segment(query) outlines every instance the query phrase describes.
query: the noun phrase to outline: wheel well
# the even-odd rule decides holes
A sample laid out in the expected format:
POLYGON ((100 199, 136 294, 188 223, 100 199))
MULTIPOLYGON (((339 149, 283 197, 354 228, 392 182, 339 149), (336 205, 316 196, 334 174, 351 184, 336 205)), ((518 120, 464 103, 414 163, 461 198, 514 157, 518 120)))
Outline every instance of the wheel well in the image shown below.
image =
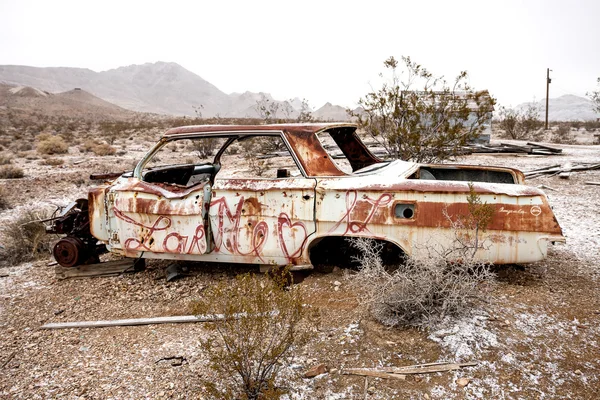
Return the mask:
MULTIPOLYGON (((310 244, 308 252, 311 263, 316 269, 321 269, 321 267, 334 267, 358 269, 359 265, 356 259, 360 255, 359 250, 352 246, 351 241, 352 237, 340 236, 329 236, 316 239, 310 244)), ((384 266, 396 266, 403 263, 406 254, 396 243, 381 239, 372 239, 374 242, 382 244, 380 255, 384 266)))

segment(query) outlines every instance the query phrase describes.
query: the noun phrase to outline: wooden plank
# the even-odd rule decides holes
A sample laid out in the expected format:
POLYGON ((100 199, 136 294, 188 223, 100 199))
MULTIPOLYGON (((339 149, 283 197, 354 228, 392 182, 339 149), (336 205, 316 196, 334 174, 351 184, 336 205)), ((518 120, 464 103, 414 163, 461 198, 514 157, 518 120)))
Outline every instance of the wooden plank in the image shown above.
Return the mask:
POLYGON ((342 371, 339 373, 346 375, 368 376, 381 378, 386 379, 391 379, 404 380, 406 379, 406 375, 390 373, 381 372, 373 370, 363 369, 347 369, 342 371))
POLYGON ((465 367, 476 366, 477 364, 475 361, 470 363, 436 363, 429 365, 419 365, 403 367, 388 367, 380 369, 388 372, 402 374, 424 374, 442 372, 457 370, 465 367))
POLYGON ((41 329, 59 329, 82 328, 95 328, 104 327, 127 326, 134 326, 155 324, 178 323, 187 323, 208 322, 223 319, 223 314, 218 314, 213 316, 173 316, 167 317, 145 318, 132 319, 110 320, 88 321, 57 323, 49 323, 42 326, 41 329))
POLYGON ((600 169, 600 164, 591 164, 587 163, 589 164, 579 164, 573 167, 572 166, 572 170, 577 171, 584 171, 591 170, 600 169))
MULTIPOLYGON (((42 326, 41 329, 59 329, 82 328, 96 328, 105 327, 128 326, 133 326, 157 324, 176 323, 185 323, 212 322, 224 319, 224 314, 210 314, 197 316, 193 315, 183 316, 175 316, 131 319, 109 320, 87 321, 56 323, 49 323, 42 326)), ((250 316, 257 315, 263 315, 274 316, 278 314, 278 309, 270 312, 262 314, 251 314, 250 316)), ((233 314, 231 318, 236 319, 249 315, 245 313, 239 313, 233 314)))
POLYGON ((80 266, 71 268, 67 268, 57 265, 55 268, 57 279, 78 278, 100 276, 105 276, 118 275, 127 272, 135 272, 143 268, 143 262, 137 259, 129 258, 124 258, 124 259, 80 266))
POLYGON ((527 145, 533 146, 545 149, 550 151, 554 153, 562 153, 563 150, 559 148, 556 148, 532 142, 527 142, 527 145))
POLYGON ((550 151, 544 150, 532 149, 531 153, 529 154, 536 155, 542 155, 549 156, 556 155, 558 154, 550 151))
POLYGON ((550 169, 559 168, 562 166, 559 164, 555 165, 549 166, 548 167, 544 167, 532 170, 527 171, 526 173, 540 172, 549 170, 550 169))
POLYGON ((532 147, 528 146, 517 145, 506 143, 501 143, 502 146, 510 148, 523 152, 527 153, 531 153, 532 151, 532 147))
MULTIPOLYGON (((459 363, 441 362, 434 363, 415 365, 400 367, 389 367, 367 368, 349 368, 345 371, 353 372, 357 371, 362 374, 366 371, 375 372, 382 372, 390 374, 410 375, 413 374, 425 374, 451 371, 466 367, 476 366, 478 362, 459 363)), ((373 374, 368 376, 374 376, 373 374)))
POLYGON ((537 188, 550 190, 555 191, 556 191, 558 190, 554 188, 543 184, 539 185, 538 184, 537 188))
POLYGON ((600 182, 586 181, 585 184, 588 185, 593 185, 600 186, 600 182))

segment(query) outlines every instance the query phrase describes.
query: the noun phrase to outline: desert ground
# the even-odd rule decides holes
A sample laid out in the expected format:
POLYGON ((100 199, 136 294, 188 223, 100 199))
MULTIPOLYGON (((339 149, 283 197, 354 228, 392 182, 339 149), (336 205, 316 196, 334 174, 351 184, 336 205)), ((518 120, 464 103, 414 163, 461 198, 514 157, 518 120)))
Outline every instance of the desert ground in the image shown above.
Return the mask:
MULTIPOLYGON (((549 175, 527 181, 530 186, 543 186, 568 242, 551 247, 547 260, 531 265, 495 266, 498 283, 488 299, 458 321, 449 319, 435 329, 386 328, 359 310, 357 297, 348 285, 348 272, 341 265, 329 274, 313 273, 301 283, 307 304, 321 312, 321 323, 306 347, 297 350, 295 361, 283 370, 293 399, 596 399, 600 397, 600 217, 600 186, 585 185, 587 181, 600 182, 600 170, 576 172, 567 179, 549 175), (404 381, 338 374, 343 368, 399 366, 438 362, 477 362, 476 366, 455 371, 409 376, 404 381), (322 363, 331 371, 311 379, 302 377, 307 369, 322 363)), ((190 314, 190 305, 210 286, 250 269, 233 265, 193 265, 189 277, 166 283, 164 261, 149 261, 143 272, 110 277, 58 280, 50 256, 0 269, 0 399, 108 399, 201 398, 203 380, 215 378, 198 344, 208 331, 202 323, 89 329, 41 330, 43 324, 51 322, 151 317, 190 314), (169 357, 183 357, 174 363, 169 357)), ((6 225, 26 209, 52 210, 84 195, 93 184, 88 178, 91 172, 128 171, 157 138, 161 129, 150 129, 141 134, 125 134, 114 139, 115 154, 102 156, 80 150, 83 144, 70 146, 67 154, 52 157, 64 160, 62 164, 50 165, 30 147, 15 152, 11 164, 23 168, 24 178, 0 180, 10 206, 0 212, 0 221, 6 225)), ((515 167, 525 171, 558 164, 600 161, 600 145, 592 145, 591 133, 578 133, 579 145, 552 145, 564 149, 558 156, 492 155, 470 155, 456 161, 464 163, 515 167)))

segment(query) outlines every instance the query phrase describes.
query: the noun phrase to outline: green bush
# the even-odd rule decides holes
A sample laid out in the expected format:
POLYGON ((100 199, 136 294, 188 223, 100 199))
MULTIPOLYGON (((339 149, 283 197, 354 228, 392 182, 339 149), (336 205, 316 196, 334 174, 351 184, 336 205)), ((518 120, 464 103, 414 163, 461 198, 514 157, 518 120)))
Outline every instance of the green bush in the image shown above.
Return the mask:
POLYGON ((208 398, 255 399, 277 399, 289 390, 283 387, 279 377, 283 364, 292 361, 294 349, 308 341, 308 330, 300 330, 300 323, 306 315, 300 287, 285 287, 288 271, 271 279, 248 274, 238 276, 234 282, 224 281, 206 291, 202 298, 192 307, 196 315, 222 315, 212 326, 212 335, 207 339, 200 341, 202 350, 208 355, 210 367, 221 378, 220 382, 208 381, 204 382, 208 398))

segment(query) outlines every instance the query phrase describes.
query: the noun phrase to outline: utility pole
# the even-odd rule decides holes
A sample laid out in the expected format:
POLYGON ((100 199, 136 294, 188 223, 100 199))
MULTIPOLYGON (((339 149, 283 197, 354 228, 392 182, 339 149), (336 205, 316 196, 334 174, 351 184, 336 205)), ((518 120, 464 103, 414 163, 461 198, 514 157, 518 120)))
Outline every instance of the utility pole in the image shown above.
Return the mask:
POLYGON ((549 72, 551 71, 548 67, 547 70, 547 76, 546 95, 545 115, 545 130, 548 130, 548 117, 549 99, 549 86, 551 82, 551 77, 550 79, 549 72))

